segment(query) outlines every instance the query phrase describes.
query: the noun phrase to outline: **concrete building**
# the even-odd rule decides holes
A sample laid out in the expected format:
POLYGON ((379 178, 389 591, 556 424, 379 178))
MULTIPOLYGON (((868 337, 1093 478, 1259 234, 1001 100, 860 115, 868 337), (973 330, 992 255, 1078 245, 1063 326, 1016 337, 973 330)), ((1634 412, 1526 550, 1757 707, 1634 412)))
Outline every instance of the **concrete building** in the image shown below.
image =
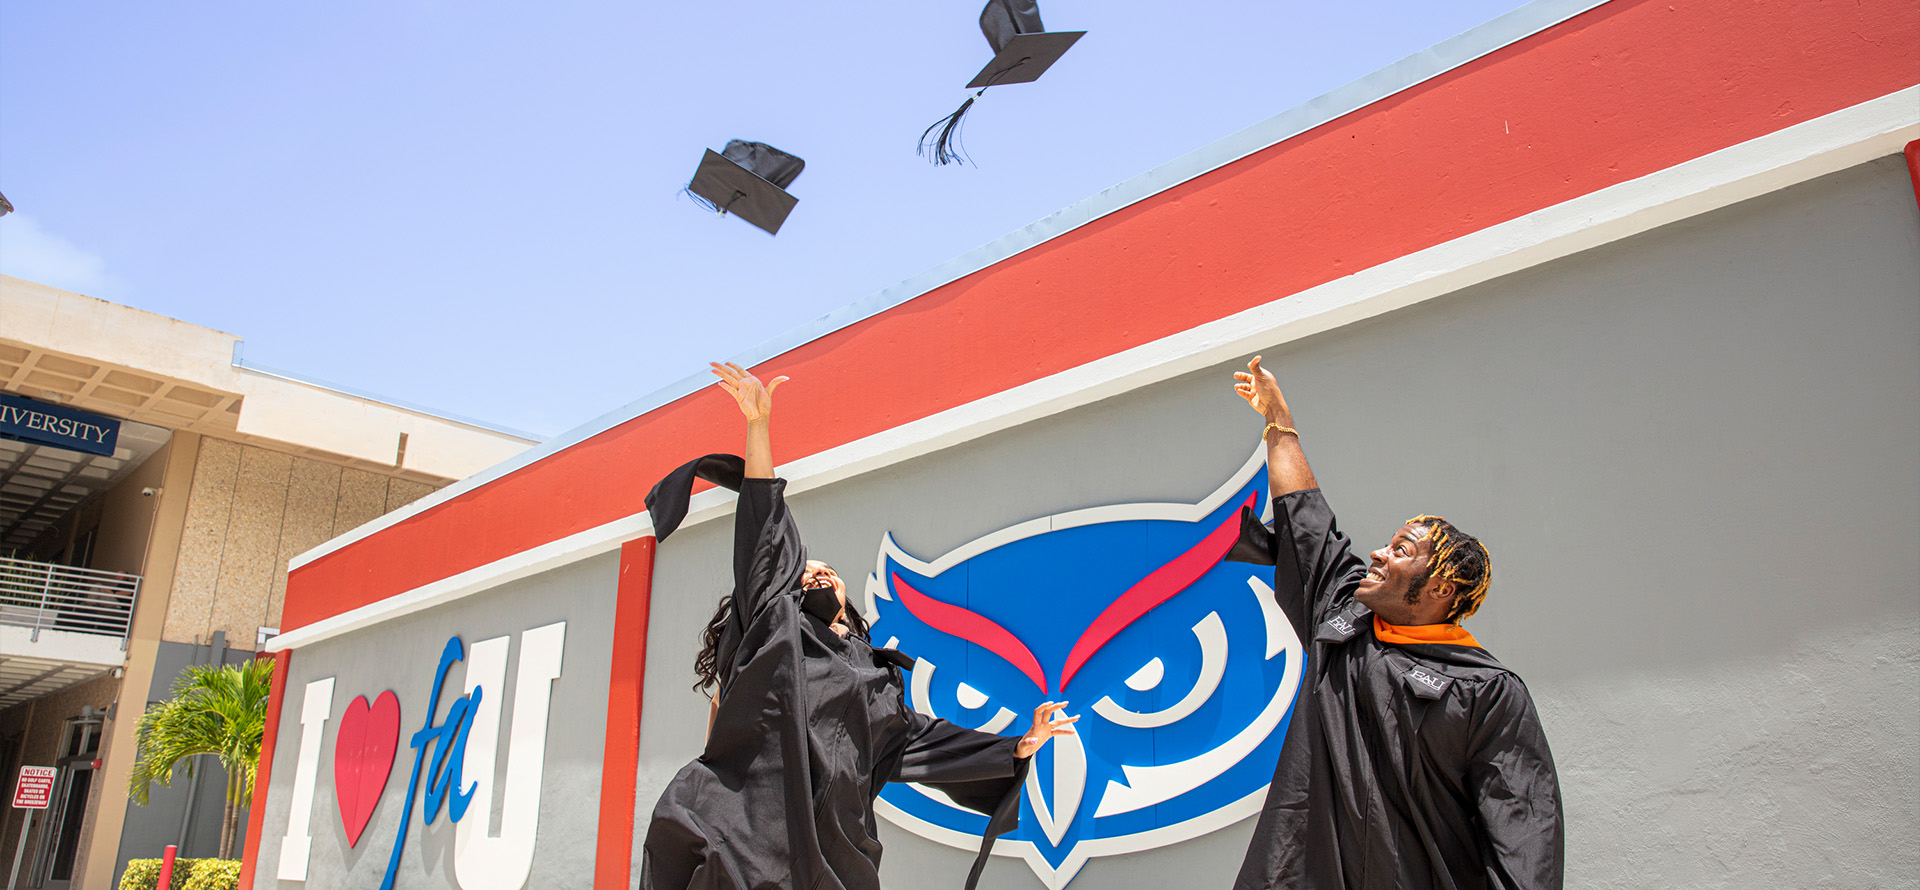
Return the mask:
MULTIPOLYGON (((1256 574, 1218 561, 1124 627, 1095 619, 1262 493, 1258 421, 1231 392, 1229 374, 1258 352, 1284 384, 1307 452, 1344 529, 1372 548, 1413 514, 1443 513, 1490 544, 1492 595, 1467 627, 1532 690, 1555 753, 1565 798, 1569 887, 1911 887, 1920 876, 1904 838, 1920 836, 1920 404, 1919 8, 1909 0, 1542 0, 1101 194, 737 359, 784 376, 772 440, 809 552, 836 565, 875 620, 874 635, 911 653, 910 704, 969 726, 1016 733, 1037 699, 1064 697, 1081 716, 1079 744, 1042 750, 1026 789, 1022 823, 984 873, 987 888, 1228 888, 1241 862, 1298 679, 1301 629, 1274 620, 1256 574)), ((690 688, 697 634, 730 584, 731 498, 708 490, 672 538, 656 546, 643 497, 661 475, 698 454, 741 449, 742 424, 733 402, 698 375, 300 555, 289 576, 273 718, 248 840, 245 886, 496 890, 633 887, 647 818, 668 779, 701 750, 708 703, 690 688), (473 797, 465 810, 426 790, 442 759, 473 797)), ((980 822, 905 784, 881 792, 882 882, 899 890, 960 887, 980 822)))
POLYGON ((36 816, 20 847, 28 810, 0 811, 0 868, 10 868, 20 851, 21 887, 110 888, 129 858, 157 856, 171 842, 186 856, 214 856, 219 835, 223 771, 203 756, 198 778, 154 789, 149 807, 132 806, 125 791, 137 717, 191 664, 227 664, 251 657, 281 626, 289 557, 401 507, 534 444, 528 437, 381 401, 244 365, 236 336, 10 277, 0 281, 0 528, 0 790, 10 794, 21 765, 59 767, 53 805, 36 816))

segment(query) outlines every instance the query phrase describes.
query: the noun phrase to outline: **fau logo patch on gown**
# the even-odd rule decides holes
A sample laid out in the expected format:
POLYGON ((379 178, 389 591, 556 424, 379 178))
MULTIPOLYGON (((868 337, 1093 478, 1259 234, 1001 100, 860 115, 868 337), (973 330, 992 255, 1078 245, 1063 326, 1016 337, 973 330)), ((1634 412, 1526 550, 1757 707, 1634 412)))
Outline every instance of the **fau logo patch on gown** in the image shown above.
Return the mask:
MULTIPOLYGON (((1057 737, 1038 754, 1029 773, 1019 829, 999 840, 995 854, 1023 857, 1050 889, 1064 888, 1091 857, 1134 852, 1198 837, 1257 813, 1272 776, 1302 673, 1303 651, 1297 635, 1272 598, 1269 567, 1221 561, 1239 535, 1239 510, 1248 504, 1270 519, 1264 455, 1258 451, 1232 479, 1198 504, 1128 504, 1094 508, 1037 519, 995 532, 927 562, 908 553, 887 534, 865 592, 874 636, 918 659, 909 676, 909 704, 918 711, 1006 736, 1022 732, 1039 702, 1068 700, 1079 735, 1057 737)), ((943 795, 908 784, 888 784, 880 796, 879 814, 910 832, 963 849, 976 849, 987 817, 953 806, 943 795)))

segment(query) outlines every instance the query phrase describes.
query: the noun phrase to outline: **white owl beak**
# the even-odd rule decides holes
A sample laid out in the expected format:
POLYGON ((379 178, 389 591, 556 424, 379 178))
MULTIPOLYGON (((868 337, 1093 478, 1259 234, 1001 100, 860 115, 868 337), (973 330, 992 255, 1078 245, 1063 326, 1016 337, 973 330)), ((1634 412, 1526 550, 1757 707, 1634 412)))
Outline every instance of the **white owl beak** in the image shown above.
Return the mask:
POLYGON ((1027 775, 1025 789, 1043 832, 1053 846, 1059 846, 1083 799, 1087 775, 1085 751, 1079 734, 1062 734, 1054 737, 1041 749, 1027 775), (1051 782, 1043 783, 1041 778, 1042 766, 1051 766, 1051 782), (1042 792, 1045 785, 1051 793, 1042 792))

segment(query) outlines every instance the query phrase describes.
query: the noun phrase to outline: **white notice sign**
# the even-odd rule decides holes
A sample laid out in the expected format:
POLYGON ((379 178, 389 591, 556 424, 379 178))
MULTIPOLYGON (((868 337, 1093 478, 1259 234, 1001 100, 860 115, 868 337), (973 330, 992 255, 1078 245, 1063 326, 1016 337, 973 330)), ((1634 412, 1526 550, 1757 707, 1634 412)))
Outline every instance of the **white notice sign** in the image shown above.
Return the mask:
POLYGON ((57 771, 55 767, 22 766, 13 796, 12 807, 19 808, 46 809, 50 804, 57 771))

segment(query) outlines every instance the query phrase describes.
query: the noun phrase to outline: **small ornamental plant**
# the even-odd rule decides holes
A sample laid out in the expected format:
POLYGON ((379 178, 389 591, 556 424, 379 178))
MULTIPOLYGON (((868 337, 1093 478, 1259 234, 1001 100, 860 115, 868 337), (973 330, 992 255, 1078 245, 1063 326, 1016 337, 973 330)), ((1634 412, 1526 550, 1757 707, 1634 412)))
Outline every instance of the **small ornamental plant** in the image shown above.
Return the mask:
POLYGON ((237 890, 242 862, 238 860, 224 859, 204 859, 196 861, 190 877, 183 885, 176 876, 174 886, 180 890, 237 890))
MULTIPOLYGON (((238 860, 222 859, 198 859, 176 858, 169 890, 237 890, 242 862, 238 860)), ((157 890, 163 859, 131 859, 117 890, 157 890)))
MULTIPOLYGON (((119 885, 119 890, 157 890, 163 860, 158 858, 130 860, 119 885)), ((193 865, 197 860, 177 858, 174 864, 172 887, 180 889, 192 871, 193 865)))

